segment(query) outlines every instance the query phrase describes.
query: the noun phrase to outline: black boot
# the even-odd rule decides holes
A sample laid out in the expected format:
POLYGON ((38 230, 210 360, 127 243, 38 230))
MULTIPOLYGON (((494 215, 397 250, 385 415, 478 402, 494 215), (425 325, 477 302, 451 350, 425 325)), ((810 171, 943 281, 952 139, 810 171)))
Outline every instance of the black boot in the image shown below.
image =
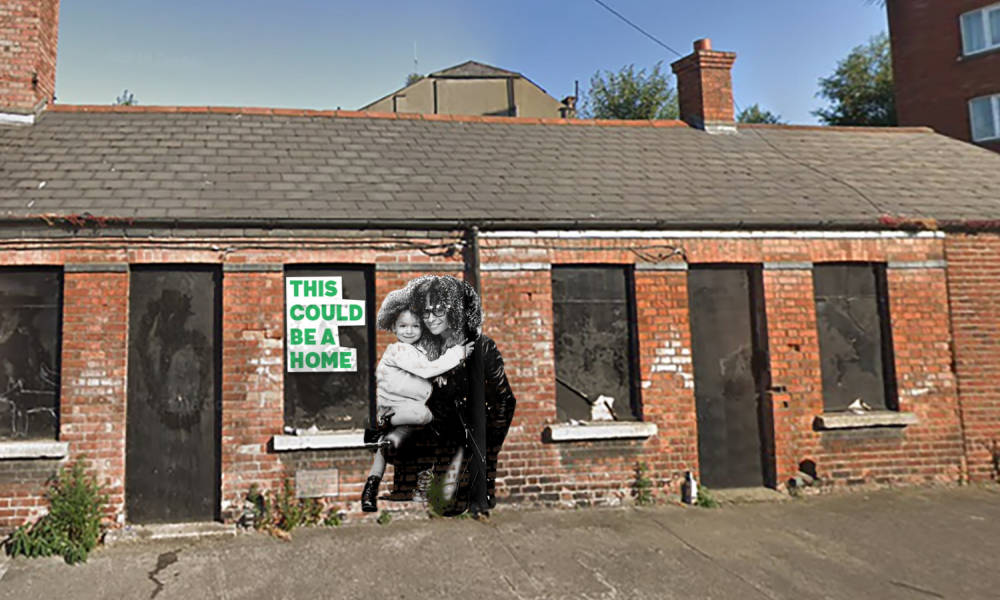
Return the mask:
POLYGON ((377 512, 377 498, 379 485, 381 481, 381 477, 372 475, 368 479, 361 495, 362 507, 363 512, 377 512))

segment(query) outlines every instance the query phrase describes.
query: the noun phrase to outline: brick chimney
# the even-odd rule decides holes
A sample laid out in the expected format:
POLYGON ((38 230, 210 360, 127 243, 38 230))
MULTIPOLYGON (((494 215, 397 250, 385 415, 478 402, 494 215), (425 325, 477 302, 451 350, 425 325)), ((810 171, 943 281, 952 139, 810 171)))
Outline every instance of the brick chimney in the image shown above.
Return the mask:
POLYGON ((58 28, 59 0, 3 0, 0 4, 0 123, 33 123, 37 114, 54 100, 58 28))
POLYGON ((731 71, 736 58, 736 53, 712 51, 710 39, 701 39, 694 42, 694 53, 671 64, 672 70, 676 74, 680 109, 680 118, 691 126, 713 133, 730 133, 736 131, 731 71))

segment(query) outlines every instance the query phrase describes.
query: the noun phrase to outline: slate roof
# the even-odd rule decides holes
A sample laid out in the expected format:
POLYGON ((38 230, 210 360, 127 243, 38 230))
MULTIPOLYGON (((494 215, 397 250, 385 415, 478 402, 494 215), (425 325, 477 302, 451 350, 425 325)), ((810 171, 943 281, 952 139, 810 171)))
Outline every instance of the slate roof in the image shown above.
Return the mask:
POLYGON ((545 220, 577 226, 699 227, 771 226, 824 227, 877 225, 882 215, 945 220, 1000 219, 1000 155, 922 129, 872 130, 772 127, 743 128, 736 135, 712 135, 672 121, 621 126, 503 118, 382 115, 255 110, 164 112, 155 109, 63 108, 46 112, 34 126, 0 126, 0 221, 43 214, 111 216, 153 221, 236 220, 366 220, 484 221, 487 227, 536 226, 545 220))
POLYGON ((431 73, 429 77, 446 78, 495 78, 522 77, 520 73, 513 72, 475 61, 471 60, 459 65, 435 72, 431 73))

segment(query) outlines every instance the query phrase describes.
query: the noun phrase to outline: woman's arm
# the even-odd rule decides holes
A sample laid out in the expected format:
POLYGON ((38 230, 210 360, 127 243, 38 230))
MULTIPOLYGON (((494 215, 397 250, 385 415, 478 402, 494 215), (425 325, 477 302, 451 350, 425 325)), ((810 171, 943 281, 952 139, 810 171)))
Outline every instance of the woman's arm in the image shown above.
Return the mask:
POLYGON ((483 334, 484 372, 487 410, 488 442, 490 446, 502 444, 511 423, 516 406, 516 401, 505 372, 503 359, 494 341, 483 334))
POLYGON ((401 348, 392 356, 393 366, 417 376, 427 379, 443 374, 457 367, 465 359, 465 346, 461 345, 451 348, 436 360, 431 361, 412 345, 403 344, 401 348))

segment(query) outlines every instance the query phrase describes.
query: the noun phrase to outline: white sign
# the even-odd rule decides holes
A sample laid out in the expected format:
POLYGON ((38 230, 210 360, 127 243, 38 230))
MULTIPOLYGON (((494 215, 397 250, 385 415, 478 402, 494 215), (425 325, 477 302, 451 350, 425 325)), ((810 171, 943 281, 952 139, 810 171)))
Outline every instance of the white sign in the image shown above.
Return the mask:
POLYGON ((286 280, 287 372, 326 372, 343 371, 352 372, 357 370, 356 349, 341 347, 338 326, 365 326, 364 300, 343 300, 342 277, 290 277, 286 280))

